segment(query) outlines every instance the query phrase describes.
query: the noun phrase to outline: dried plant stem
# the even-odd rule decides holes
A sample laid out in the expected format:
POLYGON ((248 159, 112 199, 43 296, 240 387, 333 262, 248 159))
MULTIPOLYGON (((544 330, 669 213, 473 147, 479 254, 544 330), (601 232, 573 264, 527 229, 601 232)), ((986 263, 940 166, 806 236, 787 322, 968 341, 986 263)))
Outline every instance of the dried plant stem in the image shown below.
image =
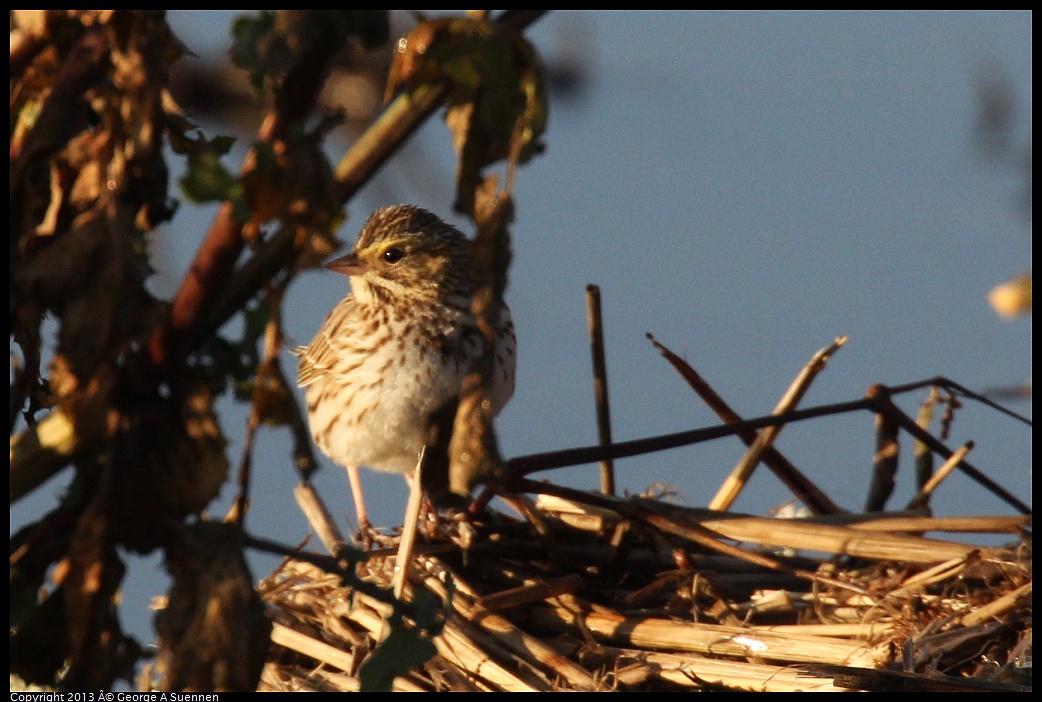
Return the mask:
POLYGON ((346 672, 351 673, 357 668, 357 662, 354 655, 345 652, 338 648, 295 630, 279 623, 274 623, 271 636, 272 643, 299 652, 325 664, 346 672))
POLYGON ((404 93, 397 96, 342 157, 334 171, 334 193, 338 202, 347 202, 358 190, 417 128, 440 106, 447 92, 447 88, 444 84, 420 86, 410 94, 404 93))
POLYGON ((987 604, 981 606, 966 614, 962 619, 962 625, 968 627, 977 626, 989 621, 1000 620, 1005 613, 1032 600, 1033 582, 1028 582, 1015 590, 1006 594, 987 604))
POLYGON ((975 445, 971 440, 955 451, 930 478, 915 497, 908 504, 907 509, 917 509, 927 507, 932 494, 940 484, 965 457, 975 445))
POLYGON ((518 659, 501 649, 500 642, 453 617, 447 622, 440 635, 434 638, 434 642, 439 654, 465 671, 481 672, 478 676, 473 674, 467 680, 478 689, 485 691, 531 692, 549 691, 552 685, 544 678, 538 677, 532 678, 530 669, 519 673, 518 659))
POLYGON ((409 478, 410 490, 403 521, 403 526, 397 556, 392 588, 396 598, 401 600, 409 566, 412 560, 423 496, 422 472, 424 468, 426 447, 421 448, 414 475, 409 478))
POLYGON ((249 504, 251 469, 254 442, 259 424, 258 418, 254 407, 247 418, 245 439, 238 477, 238 494, 227 518, 233 518, 241 528, 245 528, 245 519, 249 504))
POLYGON ((294 496, 298 505, 328 553, 334 556, 338 556, 342 548, 347 545, 347 541, 332 518, 320 496, 310 482, 297 484, 294 490, 294 496))
POLYGON ((894 559, 917 563, 933 563, 940 559, 963 557, 975 548, 965 544, 821 523, 817 520, 777 519, 744 515, 724 515, 714 510, 679 507, 645 499, 633 500, 610 500, 604 496, 563 487, 531 482, 528 487, 541 495, 538 505, 544 510, 553 511, 560 508, 561 502, 551 502, 547 496, 571 500, 576 510, 588 503, 600 508, 612 510, 624 518, 651 525, 668 532, 710 547, 720 552, 746 559, 769 568, 778 569, 780 565, 760 554, 735 553, 730 546, 727 551, 721 550, 720 538, 770 548, 783 548, 812 551, 882 560, 894 559))
MULTIPOLYGON (((452 598, 453 608, 459 616, 495 637, 498 644, 507 647, 516 655, 527 661, 531 665, 543 667, 565 678, 578 689, 596 690, 602 687, 587 671, 566 658, 539 639, 531 636, 518 628, 508 620, 478 604, 470 596, 458 594, 452 598)), ((423 578, 423 585, 443 599, 447 594, 444 584, 438 576, 432 574, 423 578)), ((434 559, 428 559, 427 571, 436 573, 449 572, 444 564, 434 559)), ((453 579, 460 584, 459 575, 454 575, 453 579)))
POLYGON ((847 689, 834 686, 831 677, 811 675, 798 668, 752 663, 745 661, 725 660, 611 647, 604 647, 604 652, 615 659, 620 669, 628 663, 638 670, 651 671, 650 675, 672 684, 697 689, 707 686, 718 686, 753 692, 841 692, 847 689))
MULTIPOLYGON (((600 290, 598 286, 591 284, 586 287, 586 304, 593 370, 595 403, 599 444, 610 445, 612 441, 609 397, 603 333, 603 322, 600 290)), ((613 462, 609 459, 605 459, 600 462, 601 492, 607 495, 615 495, 615 479, 613 462)))
POLYGON ((573 594, 581 587, 583 580, 577 573, 559 578, 530 582, 522 586, 497 593, 480 599, 477 604, 493 611, 503 610, 531 603, 566 594, 573 594))
MULTIPOLYGON (((710 509, 727 510, 732 506, 765 452, 773 443, 781 431, 783 425, 775 425, 764 429, 753 443, 709 504, 710 509)), ((805 394, 814 378, 824 369, 828 361, 849 339, 845 336, 839 336, 829 346, 820 350, 813 356, 793 382, 774 410, 774 415, 780 415, 793 410, 805 394)))
MULTIPOLYGON (((819 488, 774 447, 769 445, 764 451, 762 459, 768 467, 793 493, 813 514, 835 514, 843 511, 819 488)), ((699 396, 720 418, 726 424, 736 424, 744 421, 689 363, 658 342, 650 332, 647 337, 655 347, 682 376, 699 396)), ((752 446, 759 436, 755 430, 743 430, 736 435, 748 446, 752 446)))
POLYGON ((834 515, 806 518, 800 522, 844 525, 861 530, 917 533, 938 531, 943 532, 982 533, 1017 533, 1031 525, 1031 516, 952 516, 938 517, 926 516, 913 512, 884 512, 879 513, 834 515))
POLYGON ((965 568, 970 559, 970 553, 965 556, 958 557, 939 563, 932 567, 906 578, 901 585, 888 593, 888 597, 893 598, 905 597, 910 594, 917 594, 921 592, 927 587, 935 583, 941 582, 952 577, 965 568))
POLYGON ((875 419, 876 433, 876 449, 873 459, 872 478, 865 504, 865 511, 882 511, 894 489, 900 451, 898 439, 898 425, 896 419, 888 412, 878 412, 875 419))
MULTIPOLYGON (((923 442, 916 440, 913 447, 916 481, 916 486, 920 490, 927 484, 934 471, 933 453, 923 442)), ((939 397, 939 393, 935 385, 930 391, 929 397, 920 407, 916 421, 917 425, 925 431, 929 431, 929 427, 932 422, 934 410, 939 397)))
POLYGON ((535 623, 559 631, 570 631, 574 628, 589 632, 597 639, 611 644, 644 648, 694 652, 707 655, 736 657, 744 660, 748 656, 777 661, 806 662, 810 660, 826 663, 871 666, 884 656, 863 643, 797 633, 780 633, 757 628, 734 627, 674 621, 652 617, 628 617, 608 610, 580 611, 560 606, 535 606, 530 614, 535 623))
MULTIPOLYGON (((876 406, 882 408, 895 419, 900 426, 917 440, 921 441, 933 451, 947 460, 954 452, 933 436, 919 426, 916 422, 893 403, 889 389, 878 384, 869 388, 865 396, 876 406)), ((957 467, 965 474, 1022 513, 1031 514, 1032 510, 1022 501, 963 459, 957 463, 957 467)))

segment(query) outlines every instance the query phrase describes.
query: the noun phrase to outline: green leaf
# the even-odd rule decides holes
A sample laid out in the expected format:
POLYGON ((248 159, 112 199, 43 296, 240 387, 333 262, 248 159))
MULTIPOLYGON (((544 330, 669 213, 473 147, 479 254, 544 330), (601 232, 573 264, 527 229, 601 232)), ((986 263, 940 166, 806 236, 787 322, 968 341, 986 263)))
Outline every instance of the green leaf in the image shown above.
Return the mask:
POLYGON ((413 623, 407 624, 398 606, 387 621, 391 631, 360 669, 359 676, 362 692, 375 691, 391 691, 394 679, 425 663, 438 653, 432 639, 441 633, 454 589, 450 581, 450 594, 446 602, 440 602, 430 593, 424 590, 417 590, 409 612, 413 623))
POLYGON ((220 158, 229 151, 235 140, 230 137, 219 137, 206 142, 203 146, 192 151, 188 157, 188 170, 179 182, 184 196, 191 201, 199 203, 218 201, 226 201, 232 203, 235 217, 241 221, 249 220, 249 210, 244 195, 244 189, 239 178, 226 169, 220 158))
POLYGON ((249 73, 251 85, 257 94, 262 91, 265 77, 268 73, 273 62, 269 38, 275 23, 275 15, 270 11, 259 11, 255 16, 242 16, 234 21, 232 32, 234 40, 230 53, 233 64, 249 73))
POLYGON ((359 674, 362 692, 390 692, 395 678, 406 673, 412 669, 425 663, 438 652, 431 639, 421 637, 419 630, 406 628, 400 624, 391 630, 387 637, 361 667, 359 674))

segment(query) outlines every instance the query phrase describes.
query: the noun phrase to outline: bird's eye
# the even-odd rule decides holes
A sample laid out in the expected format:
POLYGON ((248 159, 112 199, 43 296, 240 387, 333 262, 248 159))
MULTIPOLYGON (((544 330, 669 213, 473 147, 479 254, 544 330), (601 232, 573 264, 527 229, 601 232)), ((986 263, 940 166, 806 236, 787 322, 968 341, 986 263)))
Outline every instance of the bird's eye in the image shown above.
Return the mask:
POLYGON ((405 250, 399 247, 392 247, 384 251, 382 255, 384 261, 391 264, 397 263, 406 256, 405 250))

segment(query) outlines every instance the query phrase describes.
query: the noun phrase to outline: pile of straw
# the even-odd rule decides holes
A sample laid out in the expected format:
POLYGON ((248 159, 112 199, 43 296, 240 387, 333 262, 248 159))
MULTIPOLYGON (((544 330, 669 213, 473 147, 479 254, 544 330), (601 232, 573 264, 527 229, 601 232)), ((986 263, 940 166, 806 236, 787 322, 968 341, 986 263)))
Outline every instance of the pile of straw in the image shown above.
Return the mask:
POLYGON ((276 625, 261 690, 360 690, 364 664, 384 646, 381 667, 391 660, 390 688, 415 691, 690 690, 700 689, 773 691, 1029 689, 1031 677, 1031 589, 1030 516, 937 518, 911 514, 851 515, 797 519, 766 518, 679 507, 664 499, 596 497, 590 501, 541 495, 536 501, 513 501, 522 517, 489 509, 473 521, 427 518, 400 587, 400 601, 390 595, 397 567, 396 537, 384 537, 356 564, 320 508, 308 511, 318 534, 340 560, 303 556, 288 558, 260 587, 276 625), (1006 533, 1013 545, 997 549, 921 536, 929 532, 1006 533), (404 670, 407 661, 432 642, 437 654, 404 670))

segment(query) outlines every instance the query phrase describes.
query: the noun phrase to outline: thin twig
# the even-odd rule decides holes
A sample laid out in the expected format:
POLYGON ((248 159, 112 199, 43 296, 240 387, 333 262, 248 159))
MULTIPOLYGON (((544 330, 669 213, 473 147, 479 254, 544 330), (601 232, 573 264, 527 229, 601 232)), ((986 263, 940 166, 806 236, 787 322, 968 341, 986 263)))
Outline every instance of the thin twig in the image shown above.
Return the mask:
POLYGON ((251 410, 247 419, 245 440, 238 475, 238 491, 230 515, 241 528, 245 528, 245 518, 249 503, 251 468, 254 441, 259 424, 256 412, 251 410))
POLYGON ((590 446, 515 457, 507 462, 509 487, 509 480, 543 470, 548 470, 596 462, 608 458, 617 459, 677 448, 761 428, 875 408, 875 400, 865 399, 813 407, 786 413, 782 415, 771 415, 744 420, 734 424, 713 426, 642 439, 619 442, 606 446, 590 446))
POLYGON ((1027 425, 1032 427, 1032 420, 1005 407, 984 395, 970 390, 962 385, 944 376, 936 376, 929 379, 901 385, 888 386, 891 396, 932 386, 938 386, 955 392, 961 396, 975 400, 1027 425))
MULTIPOLYGON (((593 371, 596 414, 599 445, 611 445, 612 439, 609 398, 603 332, 603 321, 601 309, 601 299, 599 286, 591 284, 586 287, 586 303, 593 371)), ((601 492, 610 496, 615 494, 615 482, 614 467, 611 459, 605 459, 600 462, 601 492)))
POLYGON ((876 448, 873 457, 872 477, 865 504, 865 511, 871 512, 883 510, 894 489, 900 451, 900 445, 898 439, 898 424, 890 414, 886 411, 877 413, 875 418, 876 438, 876 448))

